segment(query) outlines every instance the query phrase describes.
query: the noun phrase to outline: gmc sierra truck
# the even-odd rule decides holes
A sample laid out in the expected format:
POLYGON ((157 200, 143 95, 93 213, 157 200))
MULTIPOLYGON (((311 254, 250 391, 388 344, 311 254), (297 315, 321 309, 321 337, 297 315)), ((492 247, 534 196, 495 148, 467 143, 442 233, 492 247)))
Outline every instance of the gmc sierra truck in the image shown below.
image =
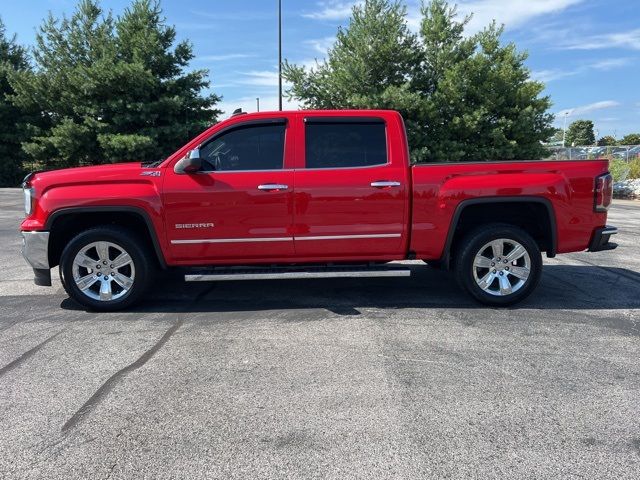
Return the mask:
POLYGON ((440 268, 452 270, 462 288, 481 303, 503 307, 522 300, 534 290, 541 277, 542 251, 550 258, 559 253, 613 249, 617 246, 609 241, 616 228, 606 225, 608 208, 612 199, 612 180, 606 160, 576 161, 494 161, 411 165, 403 118, 395 111, 368 110, 364 111, 305 111, 238 114, 209 128, 163 161, 152 163, 125 163, 67 169, 30 174, 23 184, 26 218, 21 224, 24 257, 34 270, 36 285, 51 285, 50 269, 58 265, 62 283, 70 297, 91 310, 115 310, 130 306, 143 295, 157 269, 181 268, 187 281, 410 275, 410 270, 392 260, 419 259, 440 268))

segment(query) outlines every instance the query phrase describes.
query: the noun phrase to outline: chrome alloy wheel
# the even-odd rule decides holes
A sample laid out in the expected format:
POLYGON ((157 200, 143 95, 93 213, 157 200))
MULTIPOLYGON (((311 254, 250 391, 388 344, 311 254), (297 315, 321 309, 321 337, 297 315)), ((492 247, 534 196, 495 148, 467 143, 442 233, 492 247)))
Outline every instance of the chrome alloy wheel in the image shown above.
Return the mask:
POLYGON ((126 295, 132 288, 135 278, 135 268, 131 256, 120 246, 114 243, 105 241, 91 243, 83 247, 76 255, 73 261, 72 270, 73 280, 80 291, 89 298, 100 301, 109 301, 116 300, 126 295))
POLYGON ((473 264, 473 275, 478 286, 487 293, 496 296, 506 296, 514 293, 523 287, 530 275, 531 261, 529 254, 523 245, 512 239, 500 238, 487 243, 478 252, 475 256, 473 264))

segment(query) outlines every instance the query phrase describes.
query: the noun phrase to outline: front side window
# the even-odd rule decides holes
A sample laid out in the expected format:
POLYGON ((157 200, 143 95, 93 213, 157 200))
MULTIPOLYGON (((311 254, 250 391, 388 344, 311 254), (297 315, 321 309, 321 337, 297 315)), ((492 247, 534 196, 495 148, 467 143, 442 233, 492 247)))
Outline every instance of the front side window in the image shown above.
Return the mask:
POLYGON ((324 169, 329 168, 362 167, 387 164, 386 128, 384 122, 364 122, 360 123, 351 121, 341 122, 330 122, 309 120, 305 126, 306 168, 324 169))
POLYGON ((283 168, 284 155, 285 127, 284 123, 275 125, 256 125, 242 126, 223 133, 201 146, 200 155, 203 161, 202 171, 231 171, 254 170, 275 170, 283 168))

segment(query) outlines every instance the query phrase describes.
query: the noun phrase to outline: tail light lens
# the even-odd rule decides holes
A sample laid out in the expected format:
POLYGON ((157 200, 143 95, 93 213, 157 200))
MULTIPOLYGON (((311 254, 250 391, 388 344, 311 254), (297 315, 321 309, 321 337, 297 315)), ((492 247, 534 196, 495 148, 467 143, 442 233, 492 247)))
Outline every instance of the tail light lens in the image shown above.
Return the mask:
POLYGON ((595 187, 594 210, 597 212, 606 212, 611 204, 613 195, 613 179, 611 174, 607 173, 596 177, 595 183, 595 187))

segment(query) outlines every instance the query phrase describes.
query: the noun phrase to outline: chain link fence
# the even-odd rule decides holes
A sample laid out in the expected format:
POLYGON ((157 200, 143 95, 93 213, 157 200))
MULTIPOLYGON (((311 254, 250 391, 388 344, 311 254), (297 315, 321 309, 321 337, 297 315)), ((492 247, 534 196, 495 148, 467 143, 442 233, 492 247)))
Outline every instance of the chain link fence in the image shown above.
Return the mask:
POLYGON ((627 161, 628 162, 635 159, 640 158, 640 144, 633 146, 595 146, 573 147, 548 147, 549 155, 546 159, 551 160, 584 160, 600 158, 618 159, 627 161))

